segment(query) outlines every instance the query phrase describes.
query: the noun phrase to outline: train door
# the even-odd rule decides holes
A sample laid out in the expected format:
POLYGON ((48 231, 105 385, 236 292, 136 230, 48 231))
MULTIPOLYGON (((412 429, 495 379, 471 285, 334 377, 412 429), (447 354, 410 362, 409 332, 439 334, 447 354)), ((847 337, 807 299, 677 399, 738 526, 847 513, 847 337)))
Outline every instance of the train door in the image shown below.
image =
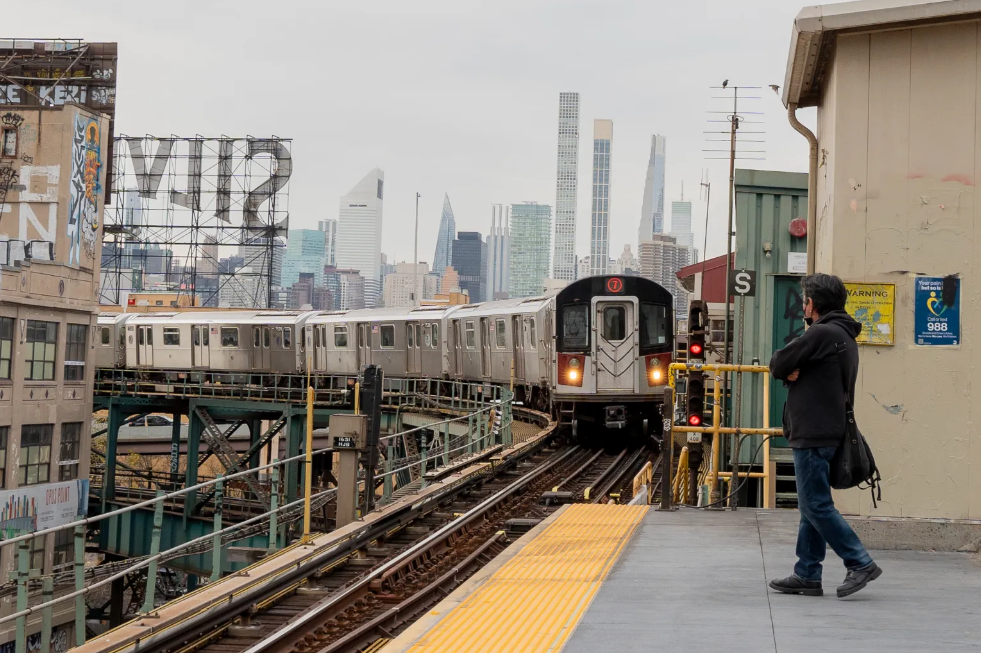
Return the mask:
POLYGON ((371 364, 371 328, 369 323, 357 323, 358 341, 358 369, 366 365, 371 364))
POLYGON ((419 374, 421 367, 420 344, 418 340, 417 323, 407 322, 405 326, 406 334, 406 339, 407 373, 412 374, 419 374))
POLYGON ((525 335, 522 322, 522 318, 519 314, 511 317, 512 323, 511 335, 512 345, 513 377, 520 380, 525 378, 525 370, 524 343, 525 335))
POLYGON ((314 325, 315 333, 315 369, 319 371, 326 371, 327 347, 327 325, 314 325))
POLYGON ((451 349, 453 353, 453 372, 455 376, 462 376, 463 368, 463 335, 460 320, 457 319, 452 321, 453 329, 452 345, 451 349))
POLYGON ((270 366, 270 338, 271 336, 269 327, 253 326, 253 369, 260 370, 267 370, 270 366))
POLYGON ((598 391, 635 392, 636 376, 633 372, 636 363, 637 331, 634 327, 637 321, 634 303, 626 301, 611 301, 601 300, 595 302, 595 316, 596 332, 594 358, 596 365, 596 385, 598 391))
POLYGON ((480 318, 480 336, 481 358, 481 372, 482 376, 486 377, 490 376, 491 371, 490 366, 490 351, 491 343, 490 341, 489 318, 480 318))
POLYGON ((210 367, 210 348, 209 325, 192 325, 192 367, 206 368, 210 367))
POLYGON ((137 364, 148 367, 153 365, 153 333, 151 325, 141 325, 137 327, 137 364))

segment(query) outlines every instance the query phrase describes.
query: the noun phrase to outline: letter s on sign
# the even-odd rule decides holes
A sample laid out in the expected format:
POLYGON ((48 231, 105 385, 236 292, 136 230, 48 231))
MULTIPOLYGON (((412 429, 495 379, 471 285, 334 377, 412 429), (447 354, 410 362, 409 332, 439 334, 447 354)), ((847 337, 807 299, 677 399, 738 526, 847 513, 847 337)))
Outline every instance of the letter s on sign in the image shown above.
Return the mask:
POLYGON ((750 290, 750 275, 744 272, 736 273, 735 280, 735 289, 738 294, 747 294, 750 290))

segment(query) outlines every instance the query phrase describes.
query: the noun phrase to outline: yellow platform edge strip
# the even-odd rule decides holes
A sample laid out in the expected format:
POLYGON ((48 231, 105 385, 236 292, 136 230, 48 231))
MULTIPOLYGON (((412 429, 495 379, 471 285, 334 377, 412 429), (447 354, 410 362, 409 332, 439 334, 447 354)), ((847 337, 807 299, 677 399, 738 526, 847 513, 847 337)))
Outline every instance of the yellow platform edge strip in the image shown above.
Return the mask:
POLYGON ((646 512, 647 506, 589 505, 574 505, 569 508, 410 648, 415 653, 471 652, 490 653, 558 653, 570 637, 646 512))

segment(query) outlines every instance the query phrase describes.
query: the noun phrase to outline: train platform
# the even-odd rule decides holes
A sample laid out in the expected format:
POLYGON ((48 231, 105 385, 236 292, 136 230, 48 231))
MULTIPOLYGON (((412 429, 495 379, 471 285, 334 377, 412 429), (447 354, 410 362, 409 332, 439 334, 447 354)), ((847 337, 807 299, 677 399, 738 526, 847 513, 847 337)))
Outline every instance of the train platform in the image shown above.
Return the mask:
POLYGON ((839 561, 830 550, 825 571, 825 597, 784 596, 767 590, 766 581, 791 573, 799 515, 796 511, 746 509, 735 512, 707 512, 690 509, 662 513, 642 506, 567 506, 533 529, 383 649, 384 653, 436 653, 445 651, 574 653, 726 650, 751 652, 856 651, 977 651, 981 643, 981 561, 976 554, 909 551, 872 551, 885 573, 864 590, 846 599, 837 599, 834 589, 845 576, 839 561))

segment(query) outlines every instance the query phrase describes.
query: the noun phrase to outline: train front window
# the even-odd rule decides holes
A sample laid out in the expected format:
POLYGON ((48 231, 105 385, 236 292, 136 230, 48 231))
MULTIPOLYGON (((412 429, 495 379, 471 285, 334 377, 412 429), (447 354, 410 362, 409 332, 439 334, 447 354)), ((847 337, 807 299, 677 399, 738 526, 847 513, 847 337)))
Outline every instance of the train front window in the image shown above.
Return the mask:
POLYGON ((584 304, 573 304, 562 307, 562 350, 583 350, 589 348, 589 306, 584 304))
POLYGON ((603 337, 609 341, 622 341, 626 336, 626 309, 622 306, 608 306, 603 311, 603 337))
POLYGON ((640 328, 641 332, 641 347, 663 345, 667 344, 668 335, 667 334, 668 323, 667 314, 667 307, 650 303, 641 303, 641 310, 640 328))

